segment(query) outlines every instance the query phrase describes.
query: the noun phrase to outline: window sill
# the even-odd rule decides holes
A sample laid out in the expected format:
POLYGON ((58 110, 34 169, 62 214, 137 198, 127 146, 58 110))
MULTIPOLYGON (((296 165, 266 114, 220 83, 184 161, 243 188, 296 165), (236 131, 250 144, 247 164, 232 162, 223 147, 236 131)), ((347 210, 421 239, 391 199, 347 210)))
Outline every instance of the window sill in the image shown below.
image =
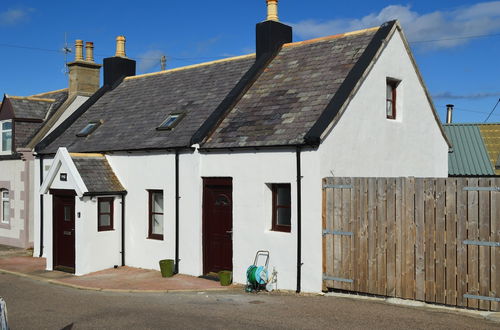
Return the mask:
POLYGON ((97 230, 99 231, 97 232, 104 232, 111 231, 115 231, 115 229, 113 228, 102 228, 97 230))
POLYGON ((148 239, 155 240, 159 240, 163 241, 163 235, 151 235, 146 238, 148 239))
POLYGON ((274 228, 270 229, 270 232, 285 233, 291 233, 291 227, 286 228, 286 227, 284 228, 274 228))

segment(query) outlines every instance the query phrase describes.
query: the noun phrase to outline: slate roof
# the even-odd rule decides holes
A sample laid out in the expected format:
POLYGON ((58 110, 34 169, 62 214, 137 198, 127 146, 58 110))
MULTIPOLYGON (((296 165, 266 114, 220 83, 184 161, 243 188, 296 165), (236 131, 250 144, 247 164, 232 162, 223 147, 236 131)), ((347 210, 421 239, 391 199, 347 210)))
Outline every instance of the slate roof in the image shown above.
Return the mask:
POLYGON ((14 112, 15 118, 30 119, 36 119, 43 120, 51 114, 58 108, 59 108, 68 97, 67 89, 58 91, 45 93, 27 97, 7 96, 12 106, 14 112))
POLYGON ((365 50, 379 28, 374 28, 355 33, 335 36, 304 42, 286 44, 244 96, 234 107, 204 144, 202 148, 217 148, 303 144, 305 135, 316 122, 365 50))
POLYGON ((104 155, 87 155, 73 154, 69 153, 78 171, 88 190, 87 194, 104 193, 117 193, 126 191, 115 174, 104 155))
POLYGON ((36 122, 16 121, 15 123, 14 146, 14 150, 21 147, 25 147, 29 143, 36 133, 40 130, 43 125, 43 122, 36 122))
POLYGON ((255 61, 255 55, 248 55, 209 63, 127 78, 113 90, 106 93, 67 129, 41 152, 46 153, 55 153, 59 147, 64 146, 70 151, 85 152, 97 152, 127 150, 162 149, 189 146, 190 138, 221 102, 255 61), (185 113, 183 119, 171 130, 158 130, 156 129, 171 113, 185 113), (102 121, 102 125, 87 137, 76 137, 77 133, 91 121, 102 121))
POLYGON ((493 176, 495 173, 482 137, 479 124, 444 124, 444 129, 453 146, 453 152, 449 153, 448 161, 449 165, 449 176, 493 176))

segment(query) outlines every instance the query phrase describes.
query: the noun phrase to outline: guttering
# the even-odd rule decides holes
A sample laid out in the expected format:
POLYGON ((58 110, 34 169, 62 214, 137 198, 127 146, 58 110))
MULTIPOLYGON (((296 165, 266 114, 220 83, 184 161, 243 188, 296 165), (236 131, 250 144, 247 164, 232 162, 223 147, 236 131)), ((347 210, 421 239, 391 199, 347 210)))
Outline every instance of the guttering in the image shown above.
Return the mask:
POLYGON ((121 267, 125 266, 125 200, 126 194, 122 194, 122 204, 121 231, 121 267))
POLYGON ((296 163, 297 179, 296 177, 297 183, 297 287, 296 292, 299 293, 301 292, 301 269, 302 265, 301 252, 301 182, 302 178, 301 169, 301 147, 297 145, 296 150, 296 163))
POLYGON ((177 148, 175 151, 175 259, 174 274, 178 274, 179 270, 179 260, 180 262, 179 255, 179 198, 180 200, 179 191, 179 151, 177 148))
MULTIPOLYGON (((44 225, 44 199, 43 194, 40 194, 40 240, 39 255, 40 259, 43 255, 44 241, 43 233, 44 225)), ((39 169, 40 173, 39 177, 40 183, 40 188, 43 182, 43 155, 40 155, 39 169)))

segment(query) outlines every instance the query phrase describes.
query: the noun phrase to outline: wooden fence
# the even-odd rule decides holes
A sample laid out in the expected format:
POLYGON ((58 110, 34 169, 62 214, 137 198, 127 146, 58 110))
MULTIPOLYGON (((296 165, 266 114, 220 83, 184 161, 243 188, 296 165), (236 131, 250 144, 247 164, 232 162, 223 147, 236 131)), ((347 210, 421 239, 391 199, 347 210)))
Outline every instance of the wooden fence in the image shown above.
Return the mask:
POLYGON ((323 289, 337 289, 487 310, 500 311, 500 190, 500 178, 324 178, 323 185, 323 289))

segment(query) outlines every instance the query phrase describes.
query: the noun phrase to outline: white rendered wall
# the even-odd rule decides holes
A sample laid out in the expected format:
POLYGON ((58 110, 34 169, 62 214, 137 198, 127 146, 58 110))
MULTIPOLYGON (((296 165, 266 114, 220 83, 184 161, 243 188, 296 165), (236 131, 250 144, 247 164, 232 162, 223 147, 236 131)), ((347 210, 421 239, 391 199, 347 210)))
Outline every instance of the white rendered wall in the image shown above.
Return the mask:
POLYGON ((9 190, 10 208, 10 217, 8 225, 0 222, 0 244, 24 247, 23 231, 25 230, 25 213, 24 188, 25 186, 22 180, 22 174, 25 169, 25 163, 21 160, 2 160, 0 163, 0 189, 4 188, 9 190))
POLYGON ((322 176, 338 176, 383 177, 413 176, 418 177, 448 177, 448 146, 433 115, 430 105, 402 41, 400 34, 396 32, 392 38, 341 118, 320 147, 322 176), (397 89, 397 120, 386 119, 385 107, 386 97, 386 77, 402 80, 397 89))

